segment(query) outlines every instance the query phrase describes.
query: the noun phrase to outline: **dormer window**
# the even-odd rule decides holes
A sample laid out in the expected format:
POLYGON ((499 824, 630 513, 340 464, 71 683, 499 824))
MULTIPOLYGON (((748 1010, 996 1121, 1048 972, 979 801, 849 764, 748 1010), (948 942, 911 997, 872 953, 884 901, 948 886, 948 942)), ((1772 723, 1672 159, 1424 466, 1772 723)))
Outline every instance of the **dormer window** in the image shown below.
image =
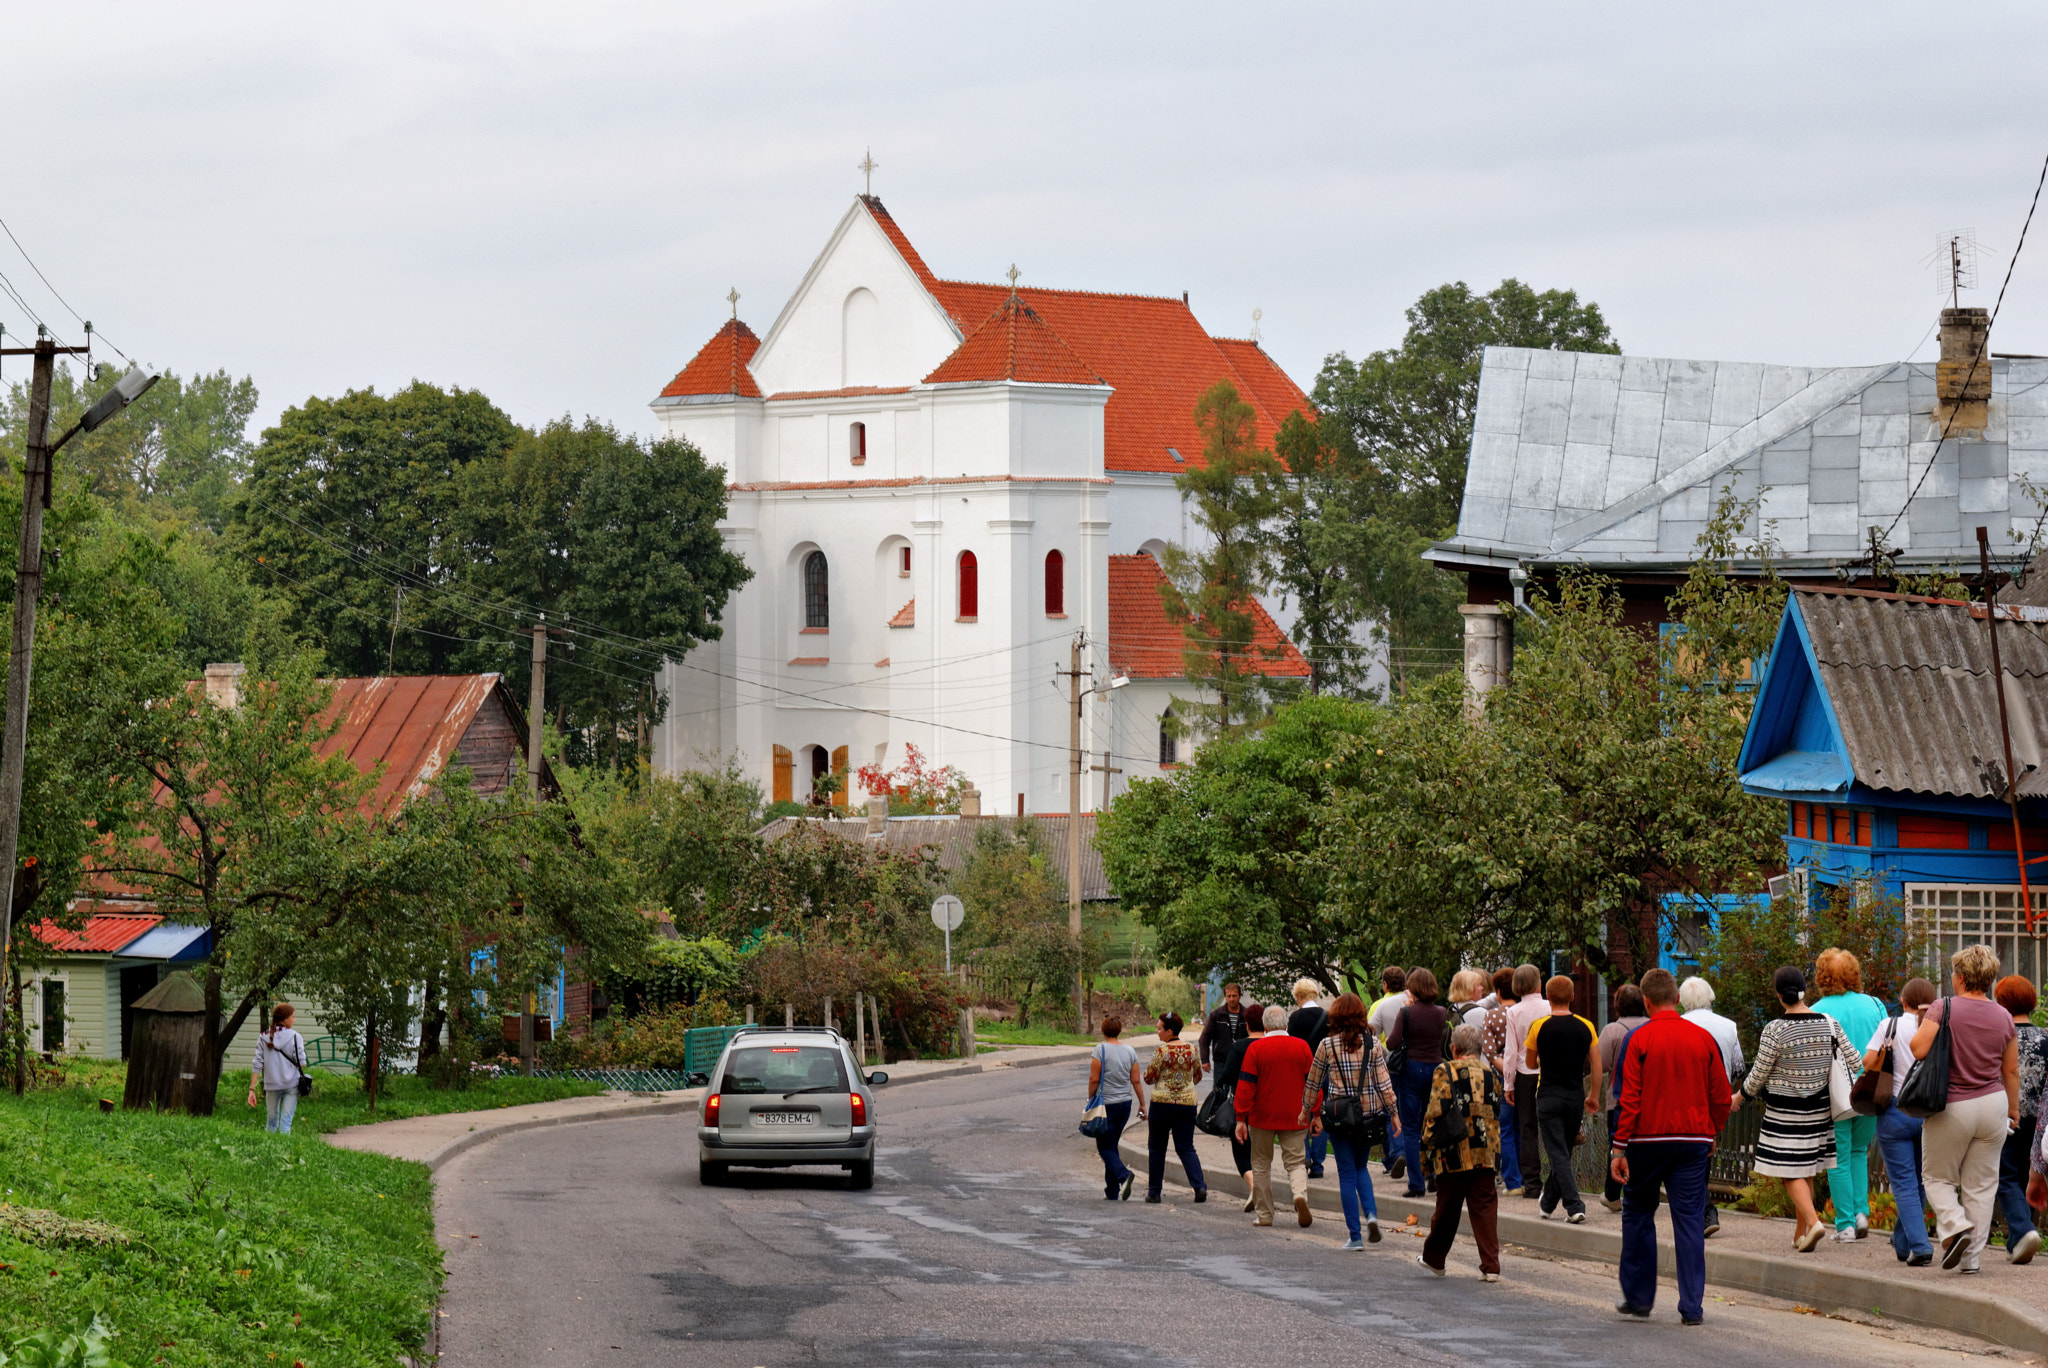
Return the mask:
POLYGON ((853 422, 849 429, 849 448, 850 464, 857 466, 865 465, 867 457, 867 430, 864 422, 853 422))
POLYGON ((968 622, 978 620, 978 562, 973 552, 967 551, 960 554, 958 565, 958 620, 968 622))
POLYGON ((1064 554, 1057 549, 1047 553, 1044 563, 1044 580, 1045 612, 1048 617, 1064 617, 1064 554))

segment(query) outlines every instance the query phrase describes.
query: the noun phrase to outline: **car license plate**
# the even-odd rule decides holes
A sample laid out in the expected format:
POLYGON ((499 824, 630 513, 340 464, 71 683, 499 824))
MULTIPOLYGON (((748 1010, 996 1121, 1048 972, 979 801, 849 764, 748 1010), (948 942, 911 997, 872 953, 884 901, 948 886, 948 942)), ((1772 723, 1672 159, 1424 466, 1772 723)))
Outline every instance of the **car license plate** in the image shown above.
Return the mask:
POLYGON ((815 1118, 815 1113, 800 1111, 760 1111, 753 1114, 757 1124, 768 1125, 802 1126, 812 1124, 815 1118))

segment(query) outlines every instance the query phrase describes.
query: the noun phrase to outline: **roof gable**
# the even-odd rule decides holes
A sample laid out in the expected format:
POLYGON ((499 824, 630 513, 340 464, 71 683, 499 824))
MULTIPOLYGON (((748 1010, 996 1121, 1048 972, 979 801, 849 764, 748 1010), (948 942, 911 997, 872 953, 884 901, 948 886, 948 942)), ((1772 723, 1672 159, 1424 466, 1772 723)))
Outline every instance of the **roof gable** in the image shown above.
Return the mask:
POLYGON ((924 378, 930 384, 1006 381, 1094 386, 1104 383, 1042 319, 1015 295, 1010 296, 936 369, 924 378))
MULTIPOLYGON (((1133 678, 1186 679, 1188 642, 1182 625, 1168 616, 1160 591, 1166 582, 1162 568, 1149 554, 1109 555, 1108 652, 1113 672, 1133 678)), ((1253 622, 1253 656, 1246 666, 1249 672, 1272 677, 1308 677, 1309 664, 1255 598, 1246 605, 1253 622)))
POLYGON ((1853 779, 1848 750, 1827 695, 1819 683, 1818 669, 1799 609, 1796 595, 1787 602, 1738 758, 1738 770, 1745 791, 1768 797, 1839 796, 1847 791, 1853 779))
POLYGON ((734 316, 703 346, 692 360, 660 393, 663 398, 694 396, 730 396, 760 398, 762 393, 747 365, 761 345, 752 330, 734 316))

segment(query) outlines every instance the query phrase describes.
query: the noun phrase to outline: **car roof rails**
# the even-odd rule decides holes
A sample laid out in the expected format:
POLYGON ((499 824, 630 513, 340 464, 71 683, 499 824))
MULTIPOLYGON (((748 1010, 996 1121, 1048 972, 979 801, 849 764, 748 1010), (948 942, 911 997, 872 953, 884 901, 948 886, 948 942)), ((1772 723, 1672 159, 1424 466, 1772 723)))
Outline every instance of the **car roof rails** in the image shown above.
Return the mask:
POLYGON ((835 1029, 823 1026, 809 1025, 781 1026, 761 1023, 741 1027, 739 1034, 754 1033, 812 1033, 827 1034, 837 1038, 844 1038, 835 1029))

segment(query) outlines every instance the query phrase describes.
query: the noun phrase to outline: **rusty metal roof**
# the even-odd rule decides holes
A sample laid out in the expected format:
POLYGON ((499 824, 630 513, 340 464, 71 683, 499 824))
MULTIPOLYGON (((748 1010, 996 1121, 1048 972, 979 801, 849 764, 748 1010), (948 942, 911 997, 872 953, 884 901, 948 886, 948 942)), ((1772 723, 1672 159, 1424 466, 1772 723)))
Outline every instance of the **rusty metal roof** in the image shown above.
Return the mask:
MULTIPOLYGON (((322 754, 342 753, 365 774, 381 762, 387 767, 373 796, 363 807, 368 814, 389 814, 420 793, 446 768, 479 711, 495 693, 515 728, 515 742, 523 755, 526 739, 524 717, 498 673, 442 676, 393 676, 333 679, 334 696, 329 717, 340 717, 340 729, 320 747, 322 754)), ((544 775, 544 787, 552 787, 551 776, 544 775)))
MULTIPOLYGON (((1840 590, 1802 589, 1793 591, 1826 693, 1843 736, 1856 780, 1869 788, 1999 800, 2005 795, 1998 695, 1994 690, 1988 626, 1982 604, 1840 590)), ((2046 613, 2001 605, 1998 633, 2015 766, 2021 771, 2020 792, 2025 797, 2048 797, 2048 622, 2046 613)))
MULTIPOLYGON (((936 850, 940 868, 948 873, 960 871, 973 848, 975 824, 983 822, 1014 822, 1020 819, 998 816, 971 818, 945 816, 930 818, 890 818, 879 843, 905 852, 927 846, 936 850)), ((1114 896, 1103 873, 1101 857, 1094 843, 1095 813, 1083 813, 1082 818, 1082 898, 1086 901, 1111 900, 1114 896)), ((758 838, 769 841, 794 829, 800 821, 819 824, 831 834, 850 840, 867 840, 867 822, 862 818, 779 818, 757 831, 758 838)), ((1064 888, 1068 866, 1067 814, 1031 816, 1039 828, 1046 856, 1064 888)))

